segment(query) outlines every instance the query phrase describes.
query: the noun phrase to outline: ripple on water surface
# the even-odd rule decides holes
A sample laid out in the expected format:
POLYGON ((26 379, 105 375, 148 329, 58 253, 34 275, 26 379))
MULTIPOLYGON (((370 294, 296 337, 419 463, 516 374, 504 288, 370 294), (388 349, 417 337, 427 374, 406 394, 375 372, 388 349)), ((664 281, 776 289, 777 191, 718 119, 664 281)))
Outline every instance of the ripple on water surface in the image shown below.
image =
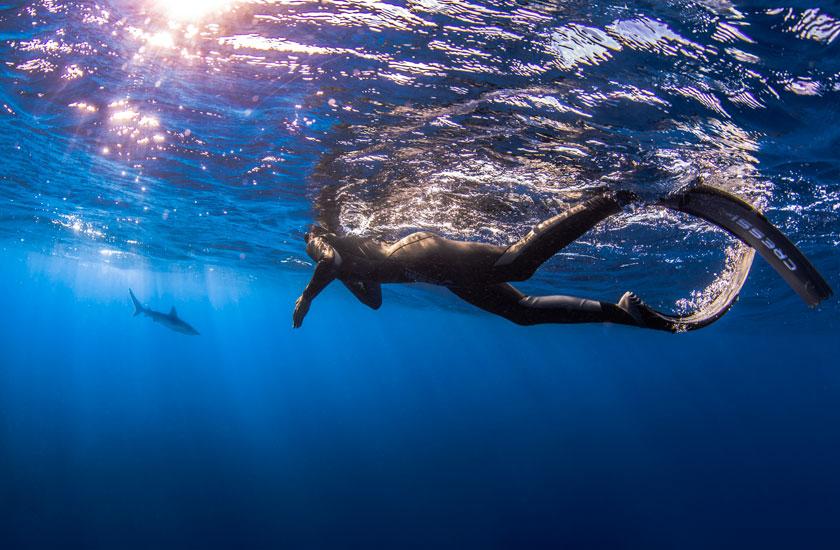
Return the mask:
MULTIPOLYGON (((103 261, 229 264, 246 270, 306 265, 298 239, 312 219, 338 230, 393 239, 417 229, 436 230, 448 236, 504 243, 524 234, 533 224, 605 188, 628 188, 652 199, 702 174, 712 184, 737 192, 772 213, 793 237, 822 256, 825 239, 837 243, 838 163, 836 155, 840 58, 833 54, 840 31, 839 15, 828 8, 737 7, 726 2, 661 2, 630 6, 620 2, 469 2, 425 0, 401 2, 120 1, 104 4, 46 1, 0 7, 0 50, 3 56, 0 137, 6 155, 0 164, 1 235, 51 253, 80 256, 100 254, 103 261)), ((686 290, 721 284, 724 247, 729 263, 742 252, 725 237, 692 219, 652 209, 639 209, 608 221, 553 260, 540 281, 555 286, 562 268, 564 287, 610 291, 644 262, 651 279, 683 270, 686 290)))

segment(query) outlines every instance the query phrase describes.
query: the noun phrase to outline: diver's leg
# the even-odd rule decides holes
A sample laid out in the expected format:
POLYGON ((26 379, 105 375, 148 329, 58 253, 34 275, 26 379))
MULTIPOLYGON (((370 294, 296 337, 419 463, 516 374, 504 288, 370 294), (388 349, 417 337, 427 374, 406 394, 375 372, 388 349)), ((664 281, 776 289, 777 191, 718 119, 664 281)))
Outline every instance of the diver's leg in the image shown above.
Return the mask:
POLYGON ((530 277, 539 266, 564 247, 576 240, 602 220, 619 212, 623 206, 637 199, 635 194, 625 191, 620 191, 603 194, 589 199, 565 212, 540 223, 521 240, 508 247, 502 256, 495 262, 494 269, 506 276, 506 280, 524 280, 530 277))
POLYGON ((615 304, 567 296, 527 296, 509 284, 497 284, 480 287, 448 287, 451 291, 464 300, 484 310, 495 314, 521 325, 530 325, 550 323, 558 324, 608 322, 636 326, 641 326, 640 322, 629 313, 615 304))

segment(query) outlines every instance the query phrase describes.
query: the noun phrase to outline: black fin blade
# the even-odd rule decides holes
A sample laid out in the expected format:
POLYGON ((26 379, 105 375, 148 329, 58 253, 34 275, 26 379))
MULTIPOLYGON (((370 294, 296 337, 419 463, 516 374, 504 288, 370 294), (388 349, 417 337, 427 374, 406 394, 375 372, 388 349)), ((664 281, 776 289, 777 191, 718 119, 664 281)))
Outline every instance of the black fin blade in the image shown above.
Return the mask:
POLYGON ((814 306, 831 296, 833 292, 825 280, 799 249, 757 210, 738 197, 719 189, 704 185, 696 185, 673 194, 660 201, 660 205, 698 217, 726 230, 756 250, 809 306, 814 306))

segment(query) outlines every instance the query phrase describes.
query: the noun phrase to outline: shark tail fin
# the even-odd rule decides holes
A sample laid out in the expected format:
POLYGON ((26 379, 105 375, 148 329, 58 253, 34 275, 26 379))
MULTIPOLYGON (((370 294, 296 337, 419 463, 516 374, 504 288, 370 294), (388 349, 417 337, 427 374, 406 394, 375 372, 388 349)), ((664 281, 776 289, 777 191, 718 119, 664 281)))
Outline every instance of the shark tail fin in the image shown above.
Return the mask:
POLYGON ((140 315, 144 310, 143 306, 142 305, 136 297, 131 289, 129 289, 129 292, 133 303, 135 308, 134 316, 140 315))

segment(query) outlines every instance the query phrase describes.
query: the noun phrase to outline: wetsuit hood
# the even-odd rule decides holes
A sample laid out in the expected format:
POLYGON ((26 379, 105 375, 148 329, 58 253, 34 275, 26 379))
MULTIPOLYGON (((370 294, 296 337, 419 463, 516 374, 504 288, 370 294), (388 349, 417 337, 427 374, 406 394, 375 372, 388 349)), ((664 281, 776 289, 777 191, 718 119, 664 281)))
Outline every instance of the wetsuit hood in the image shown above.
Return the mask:
POLYGON ((321 226, 316 224, 314 224, 309 227, 308 231, 304 235, 304 241, 308 243, 312 239, 316 237, 320 237, 331 233, 321 226))
POLYGON ((332 250, 332 241, 331 237, 335 237, 335 234, 329 232, 322 227, 314 224, 304 236, 306 243, 306 252, 309 257, 317 262, 323 259, 328 250, 332 250))

